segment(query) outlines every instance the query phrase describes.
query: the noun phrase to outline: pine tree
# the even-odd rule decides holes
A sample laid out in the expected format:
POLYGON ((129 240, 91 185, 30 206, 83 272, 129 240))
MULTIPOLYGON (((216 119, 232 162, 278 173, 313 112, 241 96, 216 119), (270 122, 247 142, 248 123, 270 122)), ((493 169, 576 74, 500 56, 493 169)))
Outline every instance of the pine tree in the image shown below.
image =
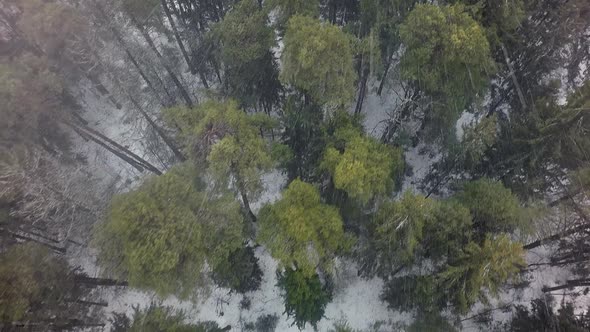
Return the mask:
POLYGON ((481 95, 488 84, 490 75, 494 72, 495 65, 490 55, 490 48, 483 29, 476 21, 471 18, 462 5, 442 6, 428 4, 426 5, 417 5, 409 14, 399 29, 399 34, 406 50, 400 62, 402 78, 416 83, 419 88, 437 101, 431 112, 427 114, 428 119, 438 128, 450 127, 460 114, 473 100, 477 95, 481 95))
POLYGON ((331 289, 327 286, 323 286, 317 274, 308 276, 301 270, 294 270, 288 269, 283 273, 278 275, 278 286, 284 291, 285 312, 294 319, 294 323, 299 329, 303 329, 308 322, 317 330, 317 323, 323 318, 326 305, 331 301, 332 294, 331 289))
POLYGON ((297 88, 318 103, 322 105, 326 104, 331 107, 342 107, 351 102, 354 96, 354 83, 356 79, 352 61, 352 49, 350 37, 334 26, 327 24, 322 24, 319 20, 303 16, 293 16, 289 21, 284 40, 285 48, 282 55, 282 70, 280 77, 283 82, 297 88))
POLYGON ((479 234, 483 234, 489 232, 512 232, 517 229, 525 229, 527 220, 525 211, 520 205, 518 198, 512 193, 510 189, 505 188, 502 183, 485 178, 469 182, 465 184, 462 191, 456 195, 457 199, 470 210, 474 220, 474 226, 479 234))
POLYGON ((313 276, 317 268, 331 273, 332 259, 338 251, 345 249, 350 244, 344 233, 341 216, 336 208, 322 203, 320 199, 319 191, 310 184, 295 179, 288 187, 279 201, 263 207, 259 213, 260 223, 258 241, 266 246, 272 256, 280 262, 286 269, 295 268, 307 277, 313 276))
POLYGON ((402 168, 401 150, 382 144, 371 138, 357 135, 347 141, 343 152, 331 147, 326 150, 322 164, 323 168, 327 169, 333 180, 336 188, 346 191, 350 197, 366 204, 372 198, 378 196, 384 196, 393 191, 394 183, 402 168))
POLYGON ((271 119, 263 115, 250 116, 238 109, 236 101, 223 102, 207 101, 195 109, 181 108, 175 108, 165 111, 170 124, 180 129, 179 137, 184 143, 186 151, 198 164, 207 161, 210 171, 217 183, 217 187, 223 190, 231 183, 234 190, 240 194, 246 211, 253 222, 256 218, 250 208, 250 200, 254 199, 262 190, 261 174, 272 167, 272 160, 269 149, 265 142, 260 136, 259 126, 269 124, 271 119))
POLYGON ((194 294, 195 289, 204 284, 203 276, 205 263, 214 266, 227 259, 230 253, 240 247, 242 242, 242 220, 237 202, 229 196, 212 196, 204 191, 192 167, 184 165, 169 170, 165 175, 149 178, 135 191, 117 196, 113 199, 105 223, 97 227, 95 236, 97 245, 100 251, 99 262, 106 272, 129 281, 129 286, 153 290, 161 297, 173 294, 181 298, 188 298, 194 294))
POLYGON ((373 235, 380 266, 380 274, 384 275, 388 275, 398 268, 414 262, 419 251, 422 250, 422 241, 424 237, 424 228, 426 224, 431 223, 434 217, 435 206, 435 202, 420 195, 414 194, 410 192, 405 192, 399 201, 385 203, 380 206, 374 219, 375 234, 373 235))
POLYGON ((216 27, 216 31, 222 44, 221 51, 221 57, 225 67, 225 82, 228 95, 238 99, 245 107, 252 107, 257 110, 263 109, 268 115, 279 101, 279 94, 282 88, 278 78, 278 66, 271 49, 275 44, 274 30, 266 24, 268 20, 266 10, 261 9, 256 0, 243 0, 236 4, 231 12, 227 14, 221 23, 216 27))
POLYGON ((465 248, 463 253, 449 262, 449 266, 439 274, 439 283, 447 290, 456 311, 465 314, 477 300, 488 303, 486 292, 493 296, 497 296, 501 286, 512 278, 516 278, 521 270, 526 266, 522 245, 511 241, 507 235, 501 235, 495 238, 488 235, 481 245, 471 242, 465 248))

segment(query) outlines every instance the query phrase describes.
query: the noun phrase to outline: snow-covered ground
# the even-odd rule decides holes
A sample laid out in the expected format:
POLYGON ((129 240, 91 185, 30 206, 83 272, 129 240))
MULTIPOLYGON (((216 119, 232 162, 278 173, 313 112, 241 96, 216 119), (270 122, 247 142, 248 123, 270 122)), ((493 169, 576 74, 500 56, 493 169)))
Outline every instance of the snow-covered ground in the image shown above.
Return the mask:
MULTIPOLYGON (((184 311, 190 321, 215 321, 221 326, 232 325, 232 331, 241 331, 245 325, 264 315, 275 315, 279 317, 276 331, 298 331, 284 311, 283 301, 276 280, 277 263, 263 247, 257 247, 255 252, 264 275, 260 289, 243 295, 230 292, 222 288, 213 288, 197 302, 181 301, 172 297, 164 300, 163 304, 184 311), (244 298, 250 299, 249 307, 243 306, 244 298)), ((391 311, 379 298, 384 282, 379 278, 365 279, 358 277, 356 263, 346 259, 339 259, 336 265, 334 297, 325 310, 325 318, 318 323, 318 331, 328 331, 335 322, 346 320, 351 328, 364 329, 378 321, 383 322, 382 331, 393 331, 398 326, 411 323, 412 315, 391 311)), ((107 99, 92 92, 90 88, 81 86, 79 96, 84 104, 84 117, 89 121, 89 125, 156 165, 162 166, 152 152, 148 152, 144 140, 145 124, 129 121, 129 109, 125 106, 119 111, 107 99)), ((136 185, 145 176, 93 143, 76 138, 77 150, 87 156, 90 172, 99 181, 97 187, 107 195, 128 190, 136 185)), ((385 123, 401 99, 391 88, 386 88, 381 97, 374 94, 379 82, 371 81, 362 110, 366 132, 379 139, 385 127, 385 123)), ((522 292, 509 291, 502 294, 501 298, 493 303, 496 307, 506 303, 529 305, 530 300, 542 294, 541 288, 545 285, 561 284, 568 276, 567 272, 559 269, 543 267, 530 273, 531 285, 522 292)), ((105 288, 98 290, 100 299, 109 303, 103 312, 108 316, 114 313, 132 313, 135 306, 144 307, 159 299, 153 293, 140 291, 129 288, 105 288)), ((402 190, 419 191, 419 184, 429 172, 434 162, 440 159, 440 153, 423 143, 405 150, 405 160, 412 169, 412 175, 405 179, 402 190)), ((282 190, 287 185, 285 176, 277 171, 264 175, 265 190, 257 201, 252 202, 253 211, 258 211, 264 204, 279 199, 282 190)), ((67 252, 72 265, 82 267, 90 276, 98 276, 100 271, 95 262, 95 251, 90 247, 75 247, 67 252)), ((532 264, 547 256, 546 248, 541 248, 537 251, 528 253, 527 261, 532 264)), ((457 124, 459 135, 465 125, 473 119, 466 113, 457 124)), ((496 310, 494 317, 500 320, 507 320, 510 315, 496 310)), ((478 329, 472 322, 465 322, 465 330, 478 329)), ((482 307, 475 306, 473 314, 482 307)), ((308 325, 304 331, 313 331, 308 325)), ((580 306, 586 301, 577 301, 580 306)), ((280 46, 275 52, 280 54, 280 46)))

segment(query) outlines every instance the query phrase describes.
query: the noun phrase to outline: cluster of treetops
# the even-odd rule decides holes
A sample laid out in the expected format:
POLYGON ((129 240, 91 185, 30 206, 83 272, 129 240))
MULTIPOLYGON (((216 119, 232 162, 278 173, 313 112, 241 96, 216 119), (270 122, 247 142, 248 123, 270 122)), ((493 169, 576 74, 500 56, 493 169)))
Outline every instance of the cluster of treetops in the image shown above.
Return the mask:
MULTIPOLYGON (((93 234, 99 265, 112 283, 155 292, 161 299, 171 295, 195 301, 212 283, 244 294, 259 288, 263 276, 254 252, 259 245, 279 262, 278 284, 283 291, 285 311, 299 328, 319 323, 330 300, 336 260, 355 260, 363 277, 379 276, 386 282, 381 297, 392 309, 417 313, 437 323, 443 310, 454 318, 467 314, 476 303, 488 304, 511 284, 521 284, 527 270, 526 250, 559 239, 561 253, 573 255, 589 246, 588 238, 566 239, 590 229, 590 221, 575 197, 589 187, 590 86, 577 68, 589 60, 587 34, 590 4, 580 0, 448 0, 436 4, 415 0, 312 1, 308 0, 174 1, 116 0, 112 6, 139 30, 162 70, 167 98, 135 60, 131 46, 113 24, 106 6, 64 1, 18 0, 12 16, 1 10, 16 43, 3 45, 0 72, 2 151, 39 149, 67 154, 71 132, 100 144, 133 167, 154 173, 132 191, 115 196, 93 234), (76 111, 79 106, 70 93, 71 83, 86 77, 101 91, 106 89, 92 65, 98 61, 92 29, 105 26, 141 76, 146 90, 162 103, 161 121, 141 113, 170 149, 175 165, 164 172, 91 128, 76 111), (373 80, 378 94, 405 91, 400 105, 380 140, 368 135, 362 125, 364 96, 373 80), (404 151, 421 141, 441 147, 441 158, 424 182, 424 195, 402 188, 404 178, 413 172, 404 159, 404 151), (558 185, 565 198, 556 202, 576 215, 576 226, 524 246, 543 217, 547 190, 558 185), (187 90, 171 62, 155 45, 149 32, 171 32, 191 73, 198 75, 207 97, 187 90), (279 199, 254 210, 251 205, 264 191, 263 176, 274 170, 285 173, 288 181, 279 199), (547 77, 566 63, 570 97, 559 103, 561 87, 547 77), (454 125, 466 109, 480 119, 457 138, 454 125), (403 124, 413 121, 421 124, 418 132, 409 132, 403 124), (278 38, 282 41, 280 60, 275 57, 278 38), (93 19, 87 20, 79 15, 82 10, 93 19)), ((17 324, 32 319, 62 328, 85 325, 79 320, 54 318, 73 309, 84 310, 93 279, 67 268, 64 258, 39 245, 14 243, 5 246, 0 258, 0 320, 17 324)), ((225 330, 208 323, 193 326, 166 308, 155 306, 137 311, 133 322, 120 318, 116 325, 145 332, 144 322, 153 320, 153 330, 225 330)), ((511 329, 538 324, 569 324, 582 330, 588 323, 563 307, 557 319, 540 323, 539 311, 520 309, 511 329)), ((1 196, 3 232, 12 222, 10 209, 20 197, 18 191, 1 196)), ((138 97, 130 90, 125 94, 136 107, 138 97)), ((590 285, 586 278, 567 287, 590 285)), ((566 261, 579 267, 586 261, 566 261)))

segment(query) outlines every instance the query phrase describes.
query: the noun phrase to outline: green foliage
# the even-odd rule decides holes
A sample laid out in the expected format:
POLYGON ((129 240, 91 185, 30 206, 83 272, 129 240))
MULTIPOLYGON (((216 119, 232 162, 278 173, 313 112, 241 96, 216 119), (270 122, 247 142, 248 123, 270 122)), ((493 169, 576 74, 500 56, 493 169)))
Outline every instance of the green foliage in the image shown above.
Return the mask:
POLYGON ((207 193, 203 192, 193 169, 185 164, 170 170, 164 175, 147 179, 137 190, 116 196, 111 203, 106 222, 96 230, 96 241, 100 250, 99 263, 119 278, 128 278, 130 286, 145 289, 153 289, 161 297, 173 294, 181 298, 188 298, 203 281, 202 270, 206 261, 213 267, 227 259, 229 254, 242 244, 242 220, 237 202, 229 196, 212 197, 207 193))
POLYGON ((257 290, 260 286, 261 281, 263 274, 258 264, 258 260, 254 254, 254 250, 250 247, 243 247, 235 250, 229 255, 227 259, 222 261, 213 267, 213 272, 212 276, 214 281, 221 287, 226 287, 241 293, 257 290))
POLYGON ((457 199, 470 210, 474 221, 474 225, 480 234, 491 232, 511 232, 519 228, 526 226, 525 210, 520 205, 518 198, 500 182, 485 178, 469 182, 464 185, 462 192, 456 195, 457 199))
POLYGON ((195 159, 206 159, 209 165, 209 170, 217 182, 219 188, 227 188, 229 180, 235 180, 235 188, 243 195, 255 196, 263 189, 260 177, 262 173, 270 169, 272 162, 269 152, 269 148, 261 137, 257 125, 261 123, 261 115, 252 116, 247 114, 239 109, 236 102, 232 101, 225 102, 207 101, 194 109, 182 108, 173 108, 165 111, 165 115, 169 123, 180 130, 179 138, 183 141, 187 152, 195 159))
POLYGON ((414 194, 410 192, 405 192, 400 201, 388 202, 383 204, 378 210, 374 220, 375 226, 374 240, 379 257, 381 268, 386 275, 397 266, 412 263, 417 255, 417 251, 421 248, 421 243, 424 236, 424 228, 426 224, 431 223, 434 217, 435 206, 435 202, 420 195, 414 194))
POLYGON ((308 16, 316 18, 319 16, 319 10, 320 4, 318 0, 269 0, 269 8, 278 8, 277 19, 277 24, 279 28, 284 28, 287 23, 291 17, 295 15, 308 16))
POLYGON ((502 1, 488 0, 460 0, 456 2, 465 3, 467 10, 471 12, 472 16, 486 29, 487 34, 490 44, 497 46, 502 40, 511 38, 514 31, 521 23, 526 16, 525 9, 525 1, 521 0, 502 1))
POLYGON ((367 203, 370 199, 376 196, 386 195, 393 190, 394 182, 395 178, 399 175, 403 163, 401 154, 401 150, 393 148, 380 143, 374 139, 358 135, 346 143, 343 153, 334 148, 328 148, 325 153, 322 165, 329 172, 333 179, 336 188, 346 191, 351 198, 359 200, 363 203, 367 203))
POLYGON ((472 217, 469 210, 455 200, 445 200, 437 202, 433 212, 433 222, 427 223, 424 229, 424 238, 423 242, 427 250, 428 257, 438 260, 444 257, 454 257, 459 254, 461 250, 471 239, 472 227, 472 217))
POLYGON ((317 266, 330 271, 333 256, 338 250, 345 249, 347 242, 344 232, 341 218, 338 210, 334 207, 321 203, 319 191, 310 184, 305 183, 299 180, 294 180, 284 192, 280 200, 272 204, 264 206, 259 213, 259 221, 260 227, 258 237, 258 241, 266 246, 272 256, 280 262, 286 268, 296 267, 301 273, 308 277, 314 276, 317 266))
POLYGON ((281 124, 284 129, 282 136, 282 141, 292 150, 293 158, 286 166, 289 180, 300 178, 305 181, 311 182, 319 177, 317 174, 326 143, 325 131, 322 124, 324 119, 322 110, 319 106, 314 104, 306 105, 298 98, 294 96, 288 96, 281 117, 281 124))
MULTIPOLYGON (((54 318, 61 309, 62 314, 74 315, 74 311, 64 306, 64 298, 76 296, 76 290, 70 270, 66 261, 53 255, 45 248, 37 244, 20 244, 12 247, 0 255, 0 321, 5 322, 17 321, 29 319, 40 320, 54 318)), ((57 319, 64 318, 58 316, 57 319)))
POLYGON ((304 271, 287 269, 284 273, 278 275, 278 286, 284 291, 285 311, 288 315, 294 319, 294 323, 299 329, 303 329, 308 322, 315 328, 317 323, 322 319, 326 305, 329 303, 332 297, 332 293, 330 289, 322 284, 317 274, 307 275, 304 271))
POLYGON ((284 40, 285 47, 282 56, 282 63, 283 67, 280 77, 282 81, 295 87, 311 97, 315 102, 333 107, 340 107, 348 104, 354 98, 354 84, 356 77, 353 67, 353 56, 350 38, 337 27, 327 24, 323 24, 317 19, 301 16, 293 16, 289 21, 284 40))
POLYGON ((241 0, 234 7, 216 27, 215 32, 222 44, 221 51, 221 58, 225 66, 225 89, 229 95, 239 100, 243 106, 256 108, 260 107, 269 115, 273 105, 278 104, 280 91, 282 87, 278 79, 278 65, 270 49, 275 45, 275 38, 273 29, 267 25, 267 12, 259 7, 258 0, 241 0))
POLYGON ((465 248, 463 253, 451 261, 446 269, 440 273, 440 282, 447 290, 455 310, 462 314, 467 313, 473 304, 479 300, 484 303, 488 303, 487 293, 496 297, 501 286, 509 280, 516 277, 526 265, 523 248, 520 243, 512 242, 507 235, 501 235, 496 238, 487 236, 481 245, 471 242, 465 248))
POLYGON ((185 322, 187 317, 185 316, 183 312, 174 312, 173 309, 169 307, 159 306, 152 303, 150 306, 142 310, 135 308, 131 325, 127 331, 130 332, 220 332, 224 331, 214 322, 201 322, 194 324, 185 322))
POLYGON ((257 0, 240 0, 224 18, 218 27, 221 40, 223 44, 222 51, 222 58, 225 64, 231 67, 239 66, 263 57, 270 49, 274 43, 274 34, 272 29, 267 24, 267 16, 266 12, 260 9, 257 0))
POLYGON ((480 25, 466 13, 463 5, 447 6, 429 5, 417 5, 400 27, 400 36, 406 49, 401 61, 401 71, 402 77, 408 80, 417 82, 418 86, 429 95, 443 97, 446 105, 442 108, 456 115, 461 112, 474 95, 481 94, 488 84, 489 75, 494 71, 494 63, 490 55, 490 48, 484 32, 480 25))
POLYGON ((484 118, 476 125, 465 128, 463 138, 461 143, 461 147, 463 154, 463 160, 464 166, 468 169, 476 165, 481 162, 484 155, 488 149, 492 147, 496 141, 497 137, 497 115, 484 118))

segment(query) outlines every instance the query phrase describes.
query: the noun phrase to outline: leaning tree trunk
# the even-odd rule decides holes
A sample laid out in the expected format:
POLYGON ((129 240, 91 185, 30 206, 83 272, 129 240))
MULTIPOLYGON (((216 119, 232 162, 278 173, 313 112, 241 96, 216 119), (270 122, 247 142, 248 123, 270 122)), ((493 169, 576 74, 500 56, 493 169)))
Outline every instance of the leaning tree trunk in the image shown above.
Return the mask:
POLYGON ((377 95, 380 96, 384 87, 385 81, 393 61, 393 56, 390 56, 386 65, 379 87, 377 91, 377 95))
POLYGON ((83 138, 91 140, 100 145, 139 171, 147 170, 157 175, 163 174, 160 170, 144 159, 107 137, 93 129, 82 123, 75 123, 75 122, 66 120, 65 124, 69 126, 83 138))
POLYGON ((576 287, 586 287, 590 286, 590 279, 574 279, 572 280, 567 280, 565 284, 552 287, 544 287, 543 290, 544 293, 565 289, 570 289, 576 287))
POLYGON ((128 286, 128 281, 122 281, 113 279, 103 278, 94 278, 81 274, 75 274, 74 277, 74 281, 79 284, 82 284, 90 286, 128 286))
POLYGON ((240 179, 237 179, 237 182, 238 190, 240 193, 244 206, 244 208, 250 219, 250 221, 255 222, 258 220, 252 211, 246 192, 245 187, 243 183, 240 179))
POLYGON ((363 73, 360 84, 359 94, 354 114, 359 114, 362 112, 362 108, 366 94, 367 83, 369 74, 364 72, 363 73))
POLYGON ((187 160, 184 155, 176 145, 172 139, 167 135, 161 127, 156 124, 154 120, 150 117, 134 98, 130 95, 127 95, 133 104, 140 113, 144 118, 150 125, 162 140, 171 150, 174 154, 177 159, 182 162, 187 160))
POLYGON ((185 47, 182 40, 172 16, 166 0, 161 0, 161 4, 171 26, 174 35, 178 45, 191 73, 195 76, 196 72, 185 47))
POLYGON ((188 107, 192 108, 194 105, 186 89, 182 84, 176 75, 167 63, 157 48, 155 44, 146 29, 130 14, 131 19, 134 24, 139 30, 141 34, 150 47, 156 55, 158 59, 169 75, 180 92, 185 102, 188 107))

